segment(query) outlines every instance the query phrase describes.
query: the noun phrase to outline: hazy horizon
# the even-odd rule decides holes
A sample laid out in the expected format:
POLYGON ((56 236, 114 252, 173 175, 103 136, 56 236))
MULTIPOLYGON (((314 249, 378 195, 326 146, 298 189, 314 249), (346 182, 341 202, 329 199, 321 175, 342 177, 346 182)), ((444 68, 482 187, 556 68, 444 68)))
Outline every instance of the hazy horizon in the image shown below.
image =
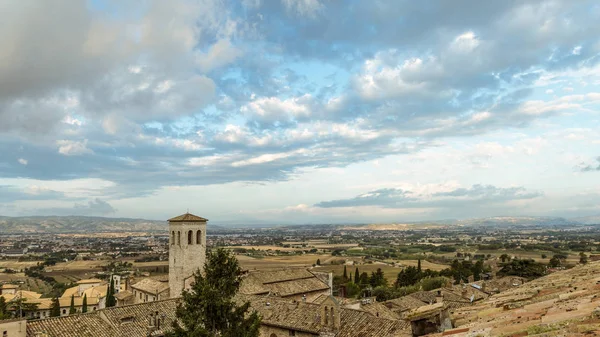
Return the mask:
POLYGON ((436 219, 531 215, 573 218, 600 214, 600 36, 600 4, 594 1, 438 1, 426 6, 416 1, 330 2, 317 0, 245 1, 188 0, 129 3, 107 0, 83 1, 5 2, 0 13, 0 42, 0 183, 0 214, 10 216, 58 214, 163 219, 182 213, 187 209, 216 223, 376 223, 428 221, 436 219))

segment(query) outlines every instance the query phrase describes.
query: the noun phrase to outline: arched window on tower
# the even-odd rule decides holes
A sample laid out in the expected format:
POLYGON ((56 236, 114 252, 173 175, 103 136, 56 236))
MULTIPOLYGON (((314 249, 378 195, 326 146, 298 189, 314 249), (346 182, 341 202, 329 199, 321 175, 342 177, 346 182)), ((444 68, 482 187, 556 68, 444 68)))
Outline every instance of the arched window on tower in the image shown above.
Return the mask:
POLYGON ((332 325, 335 325, 335 317, 334 308, 333 306, 330 310, 330 314, 331 316, 330 320, 332 325))
POLYGON ((177 233, 177 245, 180 245, 180 241, 181 233, 179 230, 177 233))
POLYGON ((193 239, 192 241, 193 235, 193 233, 190 229, 188 232, 188 245, 194 244, 193 243, 193 239))
POLYGON ((175 243, 175 231, 172 231, 172 234, 171 245, 174 245, 175 243))
POLYGON ((324 322, 326 326, 329 324, 329 312, 328 307, 325 307, 324 312, 325 322, 324 322))
POLYGON ((196 244, 202 244, 202 234, 201 230, 198 230, 196 233, 196 244))

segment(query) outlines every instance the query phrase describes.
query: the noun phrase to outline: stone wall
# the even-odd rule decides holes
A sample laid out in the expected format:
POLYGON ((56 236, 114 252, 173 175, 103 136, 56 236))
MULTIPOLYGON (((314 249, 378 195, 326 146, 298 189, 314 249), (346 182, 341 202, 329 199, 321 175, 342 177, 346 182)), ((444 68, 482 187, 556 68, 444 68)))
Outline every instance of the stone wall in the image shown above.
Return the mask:
POLYGON ((0 321, 0 336, 13 337, 26 337, 26 319, 21 320, 15 319, 17 320, 10 320, 0 321))

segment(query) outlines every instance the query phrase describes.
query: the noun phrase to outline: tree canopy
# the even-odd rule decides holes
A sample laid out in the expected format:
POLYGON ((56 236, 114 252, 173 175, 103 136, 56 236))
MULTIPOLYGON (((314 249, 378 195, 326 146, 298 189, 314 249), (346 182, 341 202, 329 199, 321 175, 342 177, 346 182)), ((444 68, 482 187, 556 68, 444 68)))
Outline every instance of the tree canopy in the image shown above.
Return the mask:
POLYGON ((178 321, 173 322, 173 331, 168 336, 175 337, 191 336, 196 337, 259 337, 260 318, 256 312, 250 312, 250 303, 238 304, 234 298, 240 286, 242 271, 235 256, 222 248, 208 253, 206 262, 204 266, 204 273, 197 271, 194 275, 194 281, 190 291, 183 291, 183 298, 176 311, 178 321))

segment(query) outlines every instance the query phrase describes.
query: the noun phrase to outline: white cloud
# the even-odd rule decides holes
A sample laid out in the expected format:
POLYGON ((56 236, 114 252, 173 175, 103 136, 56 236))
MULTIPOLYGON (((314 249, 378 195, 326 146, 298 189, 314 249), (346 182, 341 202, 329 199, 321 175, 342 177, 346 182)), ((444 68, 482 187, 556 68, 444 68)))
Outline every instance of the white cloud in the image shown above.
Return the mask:
POLYGON ((28 165, 28 160, 21 158, 19 158, 18 161, 21 165, 26 165, 24 166, 28 165))
POLYGON ((58 153, 68 156, 73 156, 93 153, 93 151, 87 147, 88 140, 87 139, 83 141, 61 140, 57 141, 58 149, 58 153))

